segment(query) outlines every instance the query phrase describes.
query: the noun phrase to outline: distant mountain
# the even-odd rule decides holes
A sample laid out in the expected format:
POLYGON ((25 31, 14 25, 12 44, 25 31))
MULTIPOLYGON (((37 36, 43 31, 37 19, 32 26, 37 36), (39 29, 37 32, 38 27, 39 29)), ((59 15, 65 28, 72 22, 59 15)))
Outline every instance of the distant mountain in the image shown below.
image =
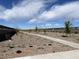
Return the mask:
POLYGON ((0 29, 15 29, 7 26, 1 25, 0 25, 0 29))

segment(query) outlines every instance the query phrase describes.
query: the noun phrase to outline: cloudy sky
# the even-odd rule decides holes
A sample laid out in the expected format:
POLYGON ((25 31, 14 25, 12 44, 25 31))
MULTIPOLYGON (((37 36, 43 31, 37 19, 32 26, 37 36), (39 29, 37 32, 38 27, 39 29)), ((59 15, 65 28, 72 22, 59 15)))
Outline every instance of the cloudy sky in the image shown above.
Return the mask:
POLYGON ((0 25, 4 25, 15 28, 27 29, 31 28, 35 28, 35 26, 38 26, 39 28, 54 27, 63 27, 64 25, 64 21, 69 20, 71 21, 73 26, 79 26, 79 0, 0 0, 0 25))

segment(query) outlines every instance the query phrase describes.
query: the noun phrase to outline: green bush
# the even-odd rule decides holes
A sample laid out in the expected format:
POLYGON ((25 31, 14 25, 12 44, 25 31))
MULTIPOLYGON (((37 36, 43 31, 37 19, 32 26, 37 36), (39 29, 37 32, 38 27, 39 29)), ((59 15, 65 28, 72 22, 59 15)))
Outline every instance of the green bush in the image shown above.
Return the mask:
POLYGON ((69 21, 65 21, 65 32, 67 35, 71 33, 71 22, 69 21))

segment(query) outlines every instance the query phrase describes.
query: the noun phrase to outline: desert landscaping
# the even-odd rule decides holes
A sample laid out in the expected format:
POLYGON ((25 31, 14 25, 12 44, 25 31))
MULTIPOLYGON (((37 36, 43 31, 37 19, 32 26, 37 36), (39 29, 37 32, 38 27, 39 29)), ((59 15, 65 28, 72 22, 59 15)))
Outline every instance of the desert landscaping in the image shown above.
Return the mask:
POLYGON ((43 38, 36 36, 26 34, 19 32, 16 34, 11 38, 13 40, 9 40, 1 42, 0 43, 0 59, 12 58, 26 56, 30 56, 42 54, 54 53, 59 52, 66 51, 75 50, 76 48, 71 47, 67 45, 66 45, 53 41, 43 38))
POLYGON ((61 39, 65 40, 76 43, 79 43, 79 34, 71 33, 68 37, 64 37, 65 33, 60 32, 62 33, 58 32, 45 32, 47 33, 41 32, 32 32, 35 33, 48 36, 61 39))
POLYGON ((79 0, 0 0, 0 59, 79 59, 79 0))
MULTIPOLYGON (((79 41, 79 36, 78 36, 79 34, 77 33, 68 31, 69 29, 65 30, 68 32, 65 33, 64 31, 65 29, 64 30, 60 28, 58 29, 56 30, 51 31, 49 27, 49 29, 40 29, 36 28, 36 29, 27 30, 15 29, 3 26, 1 26, 2 30, 1 28, 0 32, 1 30, 0 35, 1 33, 0 40, 0 59, 16 58, 17 57, 32 56, 34 56, 39 55, 52 53, 63 52, 77 50, 79 49, 79 43, 78 45, 79 41), (61 31, 59 30, 60 29, 61 29, 61 31)), ((77 31, 79 30, 77 29, 76 29, 77 31)))

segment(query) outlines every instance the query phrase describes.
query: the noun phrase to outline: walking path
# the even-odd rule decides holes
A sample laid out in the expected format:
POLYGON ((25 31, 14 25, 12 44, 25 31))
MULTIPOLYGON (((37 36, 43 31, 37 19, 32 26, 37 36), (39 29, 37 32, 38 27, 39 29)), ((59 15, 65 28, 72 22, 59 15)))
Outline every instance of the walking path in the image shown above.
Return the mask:
POLYGON ((48 39, 54 41, 67 45, 72 47, 75 48, 79 49, 79 44, 77 43, 71 42, 64 40, 51 37, 44 35, 37 34, 33 33, 23 32, 25 34, 37 36, 48 39))

